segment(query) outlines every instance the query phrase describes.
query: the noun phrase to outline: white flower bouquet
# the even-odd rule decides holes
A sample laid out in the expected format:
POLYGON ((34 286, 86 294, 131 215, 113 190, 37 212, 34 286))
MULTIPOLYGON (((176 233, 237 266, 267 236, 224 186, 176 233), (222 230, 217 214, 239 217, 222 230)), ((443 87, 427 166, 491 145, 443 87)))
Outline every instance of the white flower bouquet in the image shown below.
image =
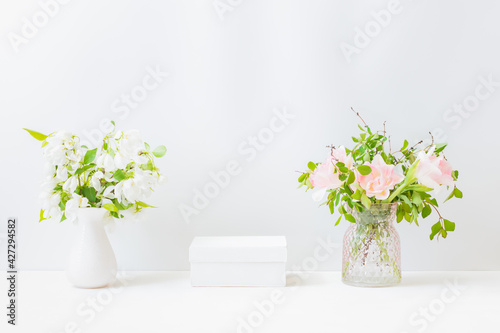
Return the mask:
POLYGON ((143 202, 164 179, 155 163, 155 157, 163 157, 166 152, 165 146, 161 145, 152 151, 149 145, 143 141, 139 131, 133 130, 125 132, 114 130, 103 137, 102 146, 92 149, 80 144, 80 137, 68 132, 59 131, 46 135, 26 129, 34 138, 42 142, 42 148, 46 163, 47 174, 46 179, 42 186, 42 207, 40 213, 40 221, 50 219, 61 221, 67 220, 75 221, 77 208, 93 207, 106 209, 113 218, 122 218, 128 214, 140 212, 144 207, 153 207, 143 202))

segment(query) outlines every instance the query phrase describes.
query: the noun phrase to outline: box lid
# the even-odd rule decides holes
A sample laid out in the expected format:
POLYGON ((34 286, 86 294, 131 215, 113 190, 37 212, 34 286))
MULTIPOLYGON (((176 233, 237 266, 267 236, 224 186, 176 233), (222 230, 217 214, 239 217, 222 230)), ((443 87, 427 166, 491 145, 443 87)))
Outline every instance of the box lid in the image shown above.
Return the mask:
POLYGON ((195 237, 191 244, 189 252, 190 262, 287 262, 286 238, 283 236, 237 236, 231 237, 225 236, 223 237, 195 237))

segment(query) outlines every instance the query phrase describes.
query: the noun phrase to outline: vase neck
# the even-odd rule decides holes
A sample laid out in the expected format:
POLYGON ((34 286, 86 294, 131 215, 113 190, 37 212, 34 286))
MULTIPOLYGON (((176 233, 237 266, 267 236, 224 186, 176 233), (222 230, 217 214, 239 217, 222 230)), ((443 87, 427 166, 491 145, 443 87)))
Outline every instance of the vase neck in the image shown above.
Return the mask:
POLYGON ((357 223, 362 225, 379 224, 392 224, 396 216, 397 207, 397 203, 386 203, 382 204, 372 204, 370 208, 360 212, 354 208, 352 213, 357 223))
POLYGON ((80 228, 86 229, 87 228, 97 228, 102 227, 103 229, 104 223, 104 218, 107 211, 103 208, 78 208, 77 213, 77 222, 80 228))

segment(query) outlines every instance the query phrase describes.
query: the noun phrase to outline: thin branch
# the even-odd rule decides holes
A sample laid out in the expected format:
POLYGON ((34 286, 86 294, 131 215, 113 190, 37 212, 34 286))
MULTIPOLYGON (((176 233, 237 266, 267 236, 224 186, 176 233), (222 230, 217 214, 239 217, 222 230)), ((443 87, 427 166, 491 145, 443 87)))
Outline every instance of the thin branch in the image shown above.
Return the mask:
POLYGON ((333 144, 331 145, 326 146, 326 148, 330 148, 330 153, 333 158, 333 150, 336 149, 334 145, 333 144))
POLYGON ((432 142, 431 143, 431 147, 434 143, 434 138, 431 132, 429 130, 430 137, 431 135, 432 142))
POLYGON ((358 111, 357 113, 353 108, 352 106, 351 109, 361 120, 364 124, 365 127, 369 127, 368 126, 364 120, 360 115, 358 111))
POLYGON ((423 141, 423 140, 420 141, 408 149, 411 150, 415 148, 415 147, 424 142, 423 141))
POLYGON ((434 209, 438 215, 441 222, 443 219, 443 218, 438 210, 436 206, 429 202, 427 202, 430 206, 434 208, 434 209))
POLYGON ((390 155, 392 150, 391 145, 391 138, 389 135, 388 139, 389 149, 389 153, 390 155))

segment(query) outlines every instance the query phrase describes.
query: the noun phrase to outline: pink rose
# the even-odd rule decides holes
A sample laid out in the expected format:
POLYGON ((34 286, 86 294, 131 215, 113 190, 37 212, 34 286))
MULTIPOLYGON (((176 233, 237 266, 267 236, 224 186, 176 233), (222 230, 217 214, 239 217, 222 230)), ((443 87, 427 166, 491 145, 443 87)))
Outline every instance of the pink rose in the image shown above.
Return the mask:
POLYGON ((419 182, 427 187, 435 189, 441 185, 452 186, 454 182, 452 175, 452 168, 450 164, 445 160, 443 156, 434 156, 432 150, 427 153, 421 152, 419 153, 418 158, 419 162, 416 169, 416 176, 419 182))
POLYGON ((361 188, 365 190, 368 197, 374 197, 378 200, 383 200, 388 198, 391 190, 394 189, 395 185, 403 181, 404 177, 401 170, 393 165, 387 165, 380 155, 376 155, 371 163, 365 162, 372 170, 370 174, 364 176, 357 172, 357 180, 361 188))

